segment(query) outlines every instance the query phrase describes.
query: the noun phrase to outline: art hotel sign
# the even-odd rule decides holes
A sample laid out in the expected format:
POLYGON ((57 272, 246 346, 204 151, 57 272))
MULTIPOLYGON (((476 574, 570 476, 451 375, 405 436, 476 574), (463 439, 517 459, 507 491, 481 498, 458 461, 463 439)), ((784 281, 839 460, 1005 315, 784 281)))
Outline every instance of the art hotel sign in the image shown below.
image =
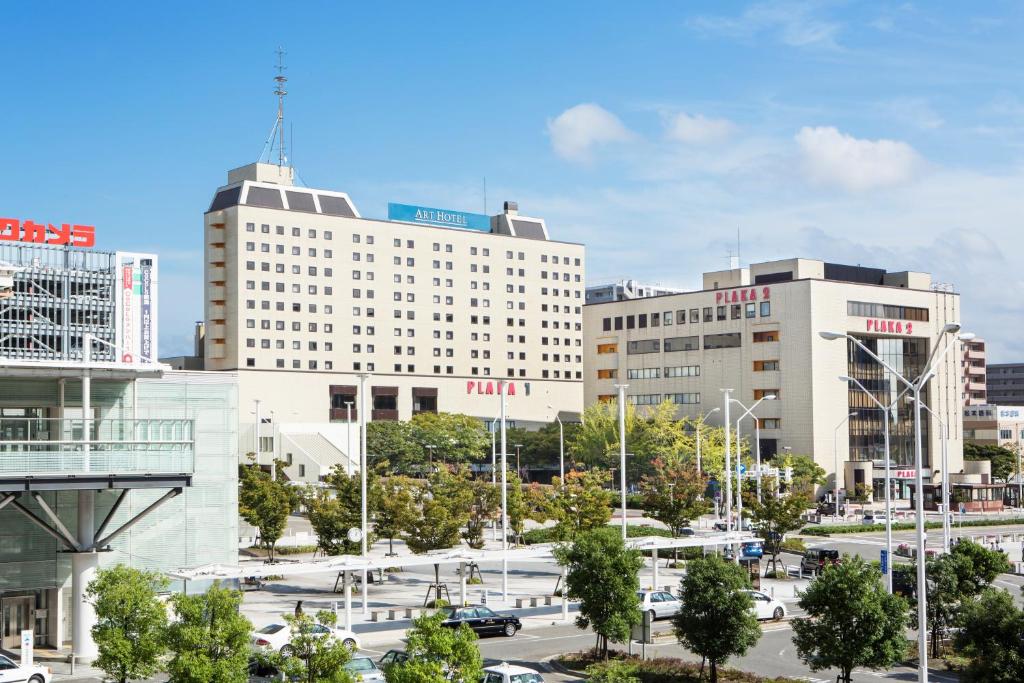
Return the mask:
POLYGON ((6 241, 88 248, 95 246, 95 226, 62 223, 58 226, 53 224, 40 224, 30 220, 22 220, 10 218, 0 218, 0 242, 6 241))
POLYGON ((393 203, 388 203, 388 220, 394 221, 414 223, 434 226, 467 229, 489 232, 491 228, 489 216, 481 214, 393 203))

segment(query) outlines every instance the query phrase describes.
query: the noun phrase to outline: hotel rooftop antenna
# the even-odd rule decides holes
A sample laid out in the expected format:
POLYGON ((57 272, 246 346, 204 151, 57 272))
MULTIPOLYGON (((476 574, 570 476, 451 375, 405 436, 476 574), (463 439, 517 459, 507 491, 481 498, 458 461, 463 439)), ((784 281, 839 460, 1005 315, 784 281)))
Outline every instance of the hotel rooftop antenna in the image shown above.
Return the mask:
POLYGON ((265 155, 269 163, 276 138, 278 142, 278 167, 284 167, 288 161, 285 148, 284 113, 284 97, 288 94, 285 85, 288 79, 284 74, 286 67, 283 58, 286 53, 280 46, 276 51, 279 60, 276 66, 278 74, 274 79, 276 83, 274 94, 278 96, 278 109, 276 119, 259 158, 261 162, 265 155))
POLYGON ((274 94, 278 96, 278 109, 276 126, 279 133, 279 148, 278 163, 279 167, 283 167, 286 163, 287 159, 285 152, 284 111, 284 99, 287 94, 285 87, 288 78, 283 74, 286 69, 283 58, 286 52, 279 46, 276 52, 278 56, 278 61, 277 68, 278 74, 274 79, 277 85, 274 94))

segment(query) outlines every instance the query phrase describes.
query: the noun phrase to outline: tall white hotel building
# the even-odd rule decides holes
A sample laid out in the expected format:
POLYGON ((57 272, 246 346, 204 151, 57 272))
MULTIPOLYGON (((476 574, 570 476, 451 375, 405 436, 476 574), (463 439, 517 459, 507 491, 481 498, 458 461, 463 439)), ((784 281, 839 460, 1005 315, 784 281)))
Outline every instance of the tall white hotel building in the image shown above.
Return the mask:
POLYGON ((254 427, 259 419, 260 462, 268 462, 272 452, 293 463, 292 478, 312 480, 349 451, 355 438, 347 420, 358 421, 360 373, 370 373, 365 398, 371 420, 405 419, 424 411, 465 413, 491 422, 499 413, 498 379, 509 381, 507 416, 520 425, 578 416, 583 406, 583 314, 585 279, 584 245, 552 240, 545 220, 519 215, 515 202, 505 202, 503 213, 493 216, 389 204, 389 220, 364 218, 347 193, 294 186, 291 168, 259 163, 229 171, 227 184, 217 189, 205 217, 205 369, 238 371, 241 452, 256 451, 254 427), (315 431, 295 426, 321 424, 315 431))

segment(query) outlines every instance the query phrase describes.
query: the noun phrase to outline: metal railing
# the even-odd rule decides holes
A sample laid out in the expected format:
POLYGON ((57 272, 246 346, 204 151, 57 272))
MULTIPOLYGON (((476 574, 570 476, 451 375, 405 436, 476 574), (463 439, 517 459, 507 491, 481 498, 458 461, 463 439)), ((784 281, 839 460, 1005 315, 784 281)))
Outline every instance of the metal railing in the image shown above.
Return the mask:
POLYGON ((58 474, 85 474, 192 473, 194 465, 194 422, 188 419, 141 419, 137 420, 64 418, 2 417, 0 421, 0 475, 47 476, 58 474))

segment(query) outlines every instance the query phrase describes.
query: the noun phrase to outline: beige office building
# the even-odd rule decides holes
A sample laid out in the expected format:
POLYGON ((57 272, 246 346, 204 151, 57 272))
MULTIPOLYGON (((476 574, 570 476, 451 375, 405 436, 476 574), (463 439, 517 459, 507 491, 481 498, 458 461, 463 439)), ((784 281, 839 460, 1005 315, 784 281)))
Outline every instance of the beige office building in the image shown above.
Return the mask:
MULTIPOLYGON (((309 461, 338 459, 355 449, 346 417, 359 420, 359 374, 368 373, 366 400, 372 420, 406 419, 421 411, 458 412, 492 421, 499 412, 498 380, 508 381, 508 418, 519 424, 550 422, 559 411, 565 419, 582 411, 582 313, 584 302, 584 246, 550 239, 546 221, 519 214, 514 202, 506 202, 502 213, 494 216, 389 204, 389 220, 364 218, 346 193, 294 186, 291 168, 256 163, 229 172, 227 184, 217 190, 205 218, 205 369, 238 371, 241 413, 240 450, 253 451, 258 409, 262 459, 268 462, 270 449, 309 461), (329 422, 335 427, 310 429, 302 438, 271 438, 329 422)), ((296 478, 315 478, 314 472, 296 473, 296 478)))
MULTIPOLYGON (((959 294, 932 289, 930 275, 826 263, 814 260, 792 259, 704 274, 700 291, 584 306, 585 401, 615 400, 617 383, 626 383, 628 399, 638 406, 653 406, 667 399, 677 404, 679 416, 697 417, 723 405, 722 388, 732 388, 733 396, 748 407, 764 395, 778 396, 757 406, 762 456, 766 461, 788 449, 797 454, 811 454, 831 477, 838 461, 844 474, 840 484, 851 491, 859 483, 883 496, 883 457, 882 414, 859 389, 837 379, 841 376, 854 376, 884 404, 893 403, 903 388, 876 363, 845 340, 827 341, 817 333, 831 330, 853 335, 910 378, 919 374, 944 324, 960 320, 959 294)), ((948 445, 949 472, 962 472, 962 373, 957 349, 948 352, 927 389, 925 402, 951 427, 948 445)), ((898 496, 907 497, 913 474, 913 414, 904 401, 896 401, 891 441, 898 496)), ((924 422, 924 481, 941 480, 940 429, 934 417, 924 422)), ((756 425, 749 417, 740 425, 743 435, 754 435, 756 425)), ((711 424, 722 425, 721 410, 708 418, 711 424)), ((731 420, 745 412, 733 403, 731 420)))

